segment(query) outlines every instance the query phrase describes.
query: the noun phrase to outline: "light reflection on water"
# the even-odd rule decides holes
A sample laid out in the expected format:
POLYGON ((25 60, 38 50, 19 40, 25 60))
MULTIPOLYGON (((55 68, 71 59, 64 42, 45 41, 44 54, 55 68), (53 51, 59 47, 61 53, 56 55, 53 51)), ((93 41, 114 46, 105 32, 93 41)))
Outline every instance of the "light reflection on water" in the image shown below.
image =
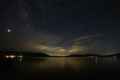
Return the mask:
POLYGON ((93 67, 93 68, 97 66, 95 65, 110 65, 114 64, 119 63, 119 61, 111 57, 104 57, 106 58, 102 57, 97 58, 99 57, 43 57, 41 58, 32 60, 32 67, 35 69, 32 71, 36 72, 34 71, 61 71, 70 70, 76 72, 78 72, 83 69, 93 67))
POLYGON ((72 69, 70 70, 81 69, 79 68, 83 66, 81 65, 85 63, 85 60, 80 60, 80 58, 73 58, 59 57, 49 57, 51 58, 47 58, 43 59, 45 58, 41 58, 38 60, 33 60, 32 62, 33 68, 35 68, 37 70, 45 70, 46 71, 48 70, 51 71, 49 70, 54 71, 59 70, 72 69))
POLYGON ((21 80, 25 79, 26 80, 31 80, 29 79, 33 78, 33 80, 40 80, 42 78, 48 78, 52 76, 52 77, 59 76, 67 76, 69 78, 79 77, 83 77, 86 76, 86 78, 90 76, 96 75, 99 76, 115 72, 115 71, 119 71, 120 67, 120 62, 119 58, 111 57, 93 57, 89 56, 91 57, 42 57, 31 59, 27 59, 21 58, 23 59, 18 59, 15 63, 11 65, 7 65, 5 68, 3 65, 2 69, 10 68, 9 69, 9 71, 6 71, 5 75, 7 74, 16 75, 17 77, 17 79, 15 80, 21 80), (8 67, 8 66, 12 66, 10 67, 8 67), (100 73, 101 71, 102 73, 102 74, 100 73))

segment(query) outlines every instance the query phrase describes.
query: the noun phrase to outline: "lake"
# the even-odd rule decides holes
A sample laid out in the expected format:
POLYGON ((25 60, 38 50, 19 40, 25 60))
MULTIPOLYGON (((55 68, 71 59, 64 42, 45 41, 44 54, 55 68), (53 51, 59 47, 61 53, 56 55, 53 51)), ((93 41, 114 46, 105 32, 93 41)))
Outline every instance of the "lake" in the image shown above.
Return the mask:
POLYGON ((109 79, 113 78, 114 80, 118 78, 119 78, 120 68, 120 62, 119 58, 115 57, 37 57, 28 60, 24 59, 23 60, 19 60, 4 62, 1 61, 0 66, 1 80, 3 79, 4 80, 37 80, 54 79, 72 79, 74 80, 80 78, 78 79, 87 80, 96 79, 98 80, 109 79))

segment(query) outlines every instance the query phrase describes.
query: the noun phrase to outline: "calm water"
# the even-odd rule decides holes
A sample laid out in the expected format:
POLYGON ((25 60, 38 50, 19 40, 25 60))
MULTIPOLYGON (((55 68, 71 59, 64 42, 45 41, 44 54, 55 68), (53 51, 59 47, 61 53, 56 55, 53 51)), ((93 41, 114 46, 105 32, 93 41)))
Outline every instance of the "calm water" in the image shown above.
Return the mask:
POLYGON ((115 80, 120 77, 119 75, 120 73, 120 62, 119 58, 113 57, 79 57, 43 57, 39 58, 35 58, 30 60, 23 60, 25 59, 18 61, 10 61, 6 63, 5 62, 1 62, 0 67, 1 67, 0 71, 2 79, 0 79, 0 80, 4 79, 3 80, 7 79, 10 80, 36 80, 53 79, 72 79, 74 80, 79 78, 83 80, 87 80, 94 79, 101 80, 105 79, 107 80, 113 78, 115 80))

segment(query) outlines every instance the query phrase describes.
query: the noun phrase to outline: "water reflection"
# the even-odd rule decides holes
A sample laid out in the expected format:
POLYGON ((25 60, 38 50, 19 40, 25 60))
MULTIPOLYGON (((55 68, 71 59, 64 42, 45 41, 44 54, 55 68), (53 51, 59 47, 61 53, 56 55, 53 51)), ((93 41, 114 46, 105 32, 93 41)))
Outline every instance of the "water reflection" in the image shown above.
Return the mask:
POLYGON ((111 63, 112 64, 118 63, 117 57, 116 59, 112 57, 40 57, 42 58, 32 60, 32 64, 33 68, 37 69, 48 70, 54 70, 59 69, 63 70, 67 69, 76 70, 77 68, 77 71, 84 67, 86 67, 86 65, 87 65, 91 66, 89 65, 102 64, 100 65, 105 64, 111 63))
POLYGON ((59 70, 72 69, 70 70, 80 69, 81 66, 82 68, 82 64, 85 63, 86 60, 82 59, 81 61, 80 58, 73 58, 59 57, 50 57, 48 58, 40 58, 39 60, 37 59, 38 60, 33 60, 32 63, 33 67, 37 70, 39 69, 40 70, 46 70, 44 71, 51 70, 52 71, 59 70))
POLYGON ((75 77, 80 77, 85 78, 84 76, 88 76, 86 78, 90 76, 95 75, 101 76, 101 75, 105 73, 106 74, 110 73, 111 70, 111 73, 119 70, 120 69, 120 65, 119 63, 120 61, 118 57, 98 57, 90 56, 88 57, 41 57, 32 59, 32 58, 28 60, 28 57, 27 59, 22 57, 17 58, 16 61, 11 61, 11 60, 7 62, 6 63, 1 61, 1 72, 6 72, 6 74, 15 74, 19 80, 28 80, 32 78, 36 80, 38 79, 38 80, 42 78, 43 79, 47 77, 48 79, 51 75, 52 77, 59 76, 67 76, 68 78, 75 77), (102 72, 102 74, 98 74, 101 72, 102 72), (8 65, 3 65, 3 64, 7 64, 8 65))

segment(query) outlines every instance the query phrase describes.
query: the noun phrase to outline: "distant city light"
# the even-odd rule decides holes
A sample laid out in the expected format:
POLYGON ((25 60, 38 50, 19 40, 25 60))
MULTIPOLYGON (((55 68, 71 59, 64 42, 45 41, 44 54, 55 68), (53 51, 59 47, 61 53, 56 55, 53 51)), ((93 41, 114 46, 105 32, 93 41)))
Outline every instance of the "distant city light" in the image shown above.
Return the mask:
POLYGON ((9 58, 8 54, 7 56, 4 57, 9 58))
POLYGON ((15 58, 17 56, 13 55, 10 55, 10 58, 15 58))
POLYGON ((23 57, 22 55, 20 55, 16 57, 20 58, 24 58, 23 57))
POLYGON ((4 56, 7 58, 11 58, 12 59, 16 57, 15 55, 8 55, 4 56))
POLYGON ((8 28, 7 32, 11 32, 13 30, 9 29, 8 28))

